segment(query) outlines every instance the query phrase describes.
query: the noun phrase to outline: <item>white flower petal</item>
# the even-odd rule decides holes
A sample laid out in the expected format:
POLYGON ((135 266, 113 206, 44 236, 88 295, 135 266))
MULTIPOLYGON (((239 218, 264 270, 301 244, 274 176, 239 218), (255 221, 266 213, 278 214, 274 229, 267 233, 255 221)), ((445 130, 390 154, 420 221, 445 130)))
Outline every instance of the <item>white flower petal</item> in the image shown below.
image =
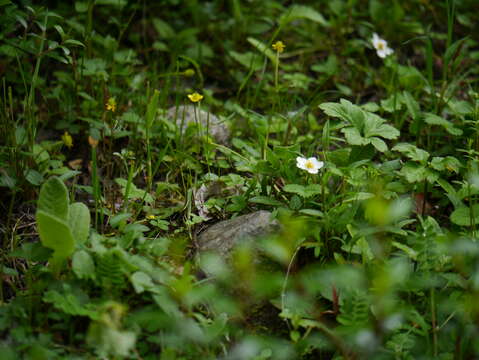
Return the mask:
POLYGON ((314 168, 315 168, 319 169, 323 167, 324 163, 320 161, 319 161, 314 157, 312 157, 307 160, 309 161, 313 164, 314 168))
POLYGON ((385 50, 377 50, 377 55, 381 58, 385 58, 386 56, 385 50))
POLYGON ((297 167, 304 170, 307 170, 306 165, 307 158, 306 160, 306 158, 298 157, 296 159, 297 163, 297 167))

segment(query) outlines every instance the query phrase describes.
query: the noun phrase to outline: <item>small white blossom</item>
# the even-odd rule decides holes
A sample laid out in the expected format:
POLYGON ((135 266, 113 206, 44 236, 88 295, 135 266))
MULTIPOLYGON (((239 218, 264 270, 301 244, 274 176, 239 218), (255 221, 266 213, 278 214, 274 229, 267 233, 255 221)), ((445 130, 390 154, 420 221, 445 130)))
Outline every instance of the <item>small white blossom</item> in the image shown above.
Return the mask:
POLYGON ((379 57, 384 58, 390 55, 394 52, 391 48, 389 48, 386 41, 378 36, 375 32, 371 40, 373 45, 376 50, 377 54, 379 57))
POLYGON ((305 158, 301 157, 297 157, 296 159, 298 168, 305 170, 312 174, 317 174, 319 170, 320 169, 324 166, 324 162, 320 161, 318 161, 315 157, 305 158))

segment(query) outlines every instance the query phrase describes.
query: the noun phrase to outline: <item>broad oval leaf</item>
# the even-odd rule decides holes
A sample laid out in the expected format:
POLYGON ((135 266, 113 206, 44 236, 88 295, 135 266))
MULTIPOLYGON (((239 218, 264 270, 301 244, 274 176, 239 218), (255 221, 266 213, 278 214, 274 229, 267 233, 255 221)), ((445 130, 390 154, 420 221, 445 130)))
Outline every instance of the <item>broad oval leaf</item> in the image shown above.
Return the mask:
POLYGON ((68 223, 62 219, 61 219, 42 210, 38 210, 36 214, 36 218, 38 226, 38 230, 42 244, 46 247, 52 249, 54 252, 52 256, 53 259, 61 260, 68 258, 73 253, 75 244, 73 236, 68 223))
POLYGON ((69 205, 68 191, 64 183, 57 177, 51 177, 42 185, 39 196, 38 203, 38 209, 44 212, 64 221, 68 221, 69 205))
POLYGON ((88 207, 84 204, 78 202, 70 205, 69 218, 69 225, 74 239, 77 244, 83 244, 87 239, 89 234, 90 224, 90 213, 88 207))

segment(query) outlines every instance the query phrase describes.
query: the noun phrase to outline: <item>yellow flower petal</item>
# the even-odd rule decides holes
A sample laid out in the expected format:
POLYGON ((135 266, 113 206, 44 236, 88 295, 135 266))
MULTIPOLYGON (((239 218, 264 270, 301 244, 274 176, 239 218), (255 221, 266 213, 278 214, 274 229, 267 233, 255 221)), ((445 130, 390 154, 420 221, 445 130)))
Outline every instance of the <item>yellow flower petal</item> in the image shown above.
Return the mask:
POLYGON ((114 97, 110 97, 105 105, 107 111, 110 111, 115 112, 116 110, 117 105, 116 100, 114 97))
POLYGON ((73 140, 70 134, 66 131, 65 131, 61 138, 65 146, 69 148, 73 147, 73 140))
POLYGON ((192 94, 187 95, 190 100, 191 101, 195 103, 201 101, 203 99, 203 95, 200 94, 196 92, 192 94))
POLYGON ((284 50, 286 46, 285 45, 282 41, 276 41, 272 46, 272 48, 278 52, 278 53, 282 53, 284 50))

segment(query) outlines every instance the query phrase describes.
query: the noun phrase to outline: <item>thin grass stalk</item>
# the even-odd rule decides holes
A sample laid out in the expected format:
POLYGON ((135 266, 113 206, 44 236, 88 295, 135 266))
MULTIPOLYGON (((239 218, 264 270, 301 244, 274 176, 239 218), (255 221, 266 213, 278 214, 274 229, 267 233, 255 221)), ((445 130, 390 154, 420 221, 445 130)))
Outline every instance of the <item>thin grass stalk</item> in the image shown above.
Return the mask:
POLYGON ((32 152, 36 137, 36 132, 38 125, 33 113, 33 105, 35 101, 35 95, 36 85, 38 80, 39 72, 40 67, 43 56, 43 50, 46 37, 46 29, 48 18, 48 13, 44 20, 40 45, 38 50, 36 62, 31 84, 27 99, 25 112, 27 116, 27 133, 28 139, 29 151, 32 152))

